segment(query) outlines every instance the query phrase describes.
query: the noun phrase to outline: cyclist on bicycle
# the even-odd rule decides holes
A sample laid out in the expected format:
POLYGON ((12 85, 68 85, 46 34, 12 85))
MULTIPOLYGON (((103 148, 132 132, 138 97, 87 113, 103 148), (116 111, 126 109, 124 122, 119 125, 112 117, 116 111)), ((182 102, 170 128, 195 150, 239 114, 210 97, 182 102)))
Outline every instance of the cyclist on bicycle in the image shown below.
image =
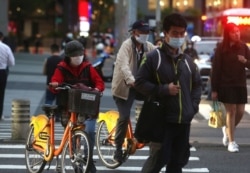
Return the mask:
MULTIPOLYGON (((59 63, 52 77, 50 85, 52 86, 52 91, 55 92, 54 88, 63 83, 67 83, 72 85, 76 88, 81 89, 94 89, 102 93, 105 88, 105 85, 102 79, 96 71, 92 66, 90 62, 85 58, 84 49, 83 45, 78 41, 74 40, 67 43, 65 47, 65 55, 64 60, 59 63)), ((97 114, 96 116, 82 115, 78 115, 78 121, 84 122, 86 126, 85 131, 89 134, 90 140, 91 149, 93 150, 95 141, 95 129, 97 114)), ((65 128, 69 119, 69 114, 67 113, 66 106, 61 105, 58 103, 62 110, 63 111, 62 116, 62 124, 65 128)), ((90 173, 95 173, 96 169, 94 163, 92 162, 90 173)))

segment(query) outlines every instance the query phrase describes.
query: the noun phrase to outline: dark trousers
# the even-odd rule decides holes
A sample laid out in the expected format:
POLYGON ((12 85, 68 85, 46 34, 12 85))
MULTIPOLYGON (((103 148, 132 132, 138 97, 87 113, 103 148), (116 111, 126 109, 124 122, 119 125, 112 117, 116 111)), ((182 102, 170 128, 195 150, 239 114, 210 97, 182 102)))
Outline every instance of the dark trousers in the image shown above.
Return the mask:
POLYGON ((190 134, 190 124, 170 124, 170 123, 165 125, 165 132, 164 139, 162 144, 158 143, 150 143, 150 153, 148 158, 144 164, 144 165, 141 172, 144 173, 159 173, 162 168, 166 165, 166 173, 182 173, 182 169, 188 162, 190 154, 189 136, 190 134))
POLYGON ((56 99, 56 94, 52 93, 47 87, 46 89, 45 100, 45 104, 50 104, 51 106, 56 99))
POLYGON ((128 98, 127 100, 121 99, 117 97, 114 97, 115 102, 117 106, 119 114, 119 117, 117 121, 116 132, 115 140, 116 148, 121 150, 123 142, 126 135, 128 124, 130 118, 130 114, 131 108, 135 99, 135 90, 131 89, 130 89, 128 98))
POLYGON ((0 120, 2 117, 3 112, 4 98, 6 85, 7 81, 8 71, 7 69, 0 69, 0 120))

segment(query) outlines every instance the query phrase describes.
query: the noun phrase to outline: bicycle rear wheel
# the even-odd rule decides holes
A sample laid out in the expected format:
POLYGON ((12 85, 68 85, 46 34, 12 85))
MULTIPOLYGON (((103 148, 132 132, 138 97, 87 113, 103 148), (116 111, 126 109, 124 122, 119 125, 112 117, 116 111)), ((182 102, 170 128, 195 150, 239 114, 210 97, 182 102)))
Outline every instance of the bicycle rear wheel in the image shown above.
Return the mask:
POLYGON ((27 168, 30 173, 41 173, 43 170, 47 162, 44 159, 44 153, 37 151, 33 148, 34 136, 34 128, 35 127, 31 126, 28 136, 28 138, 26 140, 26 145, 25 156, 26 166, 27 168))
POLYGON ((114 169, 120 166, 122 163, 117 162, 113 160, 114 151, 116 150, 115 145, 114 147, 114 142, 112 143, 110 142, 109 135, 110 135, 107 128, 106 123, 103 121, 101 121, 98 125, 98 127, 96 137, 96 142, 97 152, 100 159, 104 165, 108 168, 114 169))
POLYGON ((72 152, 72 156, 70 159, 70 154, 69 141, 68 139, 65 145, 64 144, 64 149, 63 149, 61 161, 62 169, 62 173, 87 173, 89 170, 90 161, 92 158, 92 151, 90 150, 90 146, 88 134, 87 133, 83 131, 77 130, 78 131, 74 131, 72 137, 72 147, 73 145, 72 152))

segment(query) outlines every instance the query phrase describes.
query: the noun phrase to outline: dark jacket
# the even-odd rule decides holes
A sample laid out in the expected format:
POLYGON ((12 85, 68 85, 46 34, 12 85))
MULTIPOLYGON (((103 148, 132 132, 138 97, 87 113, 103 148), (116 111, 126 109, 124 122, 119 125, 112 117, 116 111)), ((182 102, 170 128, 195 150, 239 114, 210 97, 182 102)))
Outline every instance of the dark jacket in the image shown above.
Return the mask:
POLYGON ((47 80, 46 83, 49 84, 56 68, 60 61, 62 61, 62 57, 58 55, 53 55, 47 58, 49 59, 46 60, 45 67, 45 75, 47 76, 47 80))
POLYGON ((239 44, 231 46, 229 50, 227 50, 223 51, 221 43, 216 50, 215 55, 213 59, 212 74, 212 91, 217 91, 221 87, 246 87, 246 76, 245 67, 250 68, 250 53, 249 49, 246 44, 242 43, 239 43, 239 44), (247 63, 245 64, 241 63, 238 59, 237 55, 241 55, 245 57, 247 59, 247 63))
POLYGON ((163 45, 162 48, 159 48, 161 56, 161 62, 159 67, 157 71, 156 71, 159 60, 158 55, 156 50, 154 50, 148 54, 143 60, 142 64, 136 76, 135 88, 140 92, 148 97, 150 97, 160 101, 164 108, 164 115, 166 122, 171 123, 182 123, 189 124, 195 115, 198 111, 201 94, 201 80, 199 72, 197 67, 189 56, 185 54, 180 54, 177 58, 173 58, 170 53, 166 45, 163 45), (175 96, 169 95, 168 84, 177 79, 177 83, 182 87, 178 95, 175 96), (160 84, 157 80, 156 73, 159 76, 160 84), (175 74, 178 70, 178 75, 175 74))

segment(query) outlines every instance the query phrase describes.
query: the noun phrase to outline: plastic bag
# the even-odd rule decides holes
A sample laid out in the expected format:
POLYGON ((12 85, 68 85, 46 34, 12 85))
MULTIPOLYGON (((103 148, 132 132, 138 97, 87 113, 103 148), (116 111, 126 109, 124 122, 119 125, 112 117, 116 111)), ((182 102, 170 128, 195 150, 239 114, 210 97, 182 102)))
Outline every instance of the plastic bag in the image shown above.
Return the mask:
POLYGON ((226 122, 226 119, 225 112, 223 111, 221 103, 220 103, 217 101, 213 101, 213 109, 210 113, 209 122, 208 120, 208 125, 213 128, 220 128, 224 126, 225 126, 226 122))

